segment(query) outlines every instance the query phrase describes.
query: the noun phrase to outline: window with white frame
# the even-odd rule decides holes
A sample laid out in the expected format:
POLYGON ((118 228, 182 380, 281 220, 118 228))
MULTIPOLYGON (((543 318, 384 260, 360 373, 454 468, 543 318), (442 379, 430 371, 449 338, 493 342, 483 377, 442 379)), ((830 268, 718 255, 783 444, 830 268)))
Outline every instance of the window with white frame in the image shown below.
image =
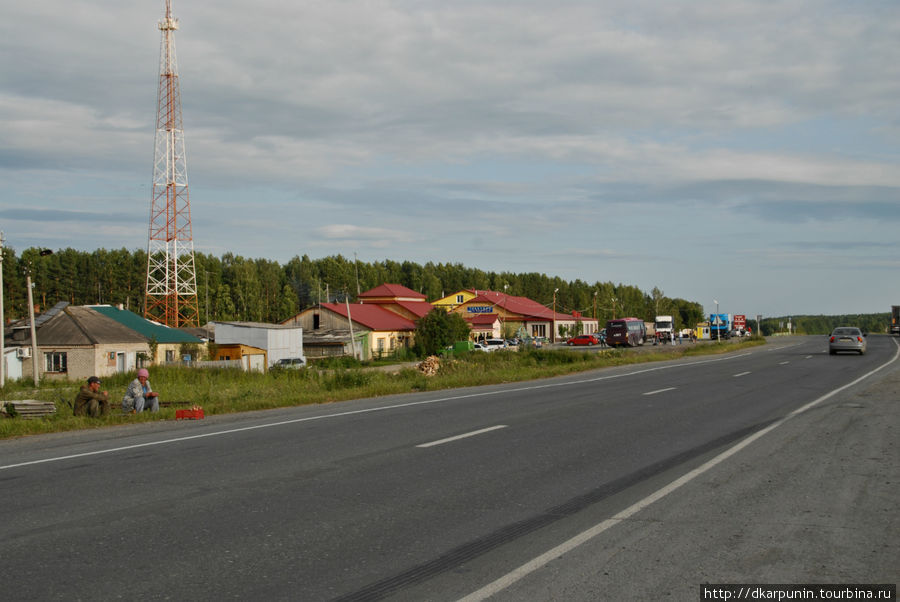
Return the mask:
POLYGON ((67 352, 48 352, 44 354, 45 362, 45 366, 44 371, 50 373, 67 373, 67 352))

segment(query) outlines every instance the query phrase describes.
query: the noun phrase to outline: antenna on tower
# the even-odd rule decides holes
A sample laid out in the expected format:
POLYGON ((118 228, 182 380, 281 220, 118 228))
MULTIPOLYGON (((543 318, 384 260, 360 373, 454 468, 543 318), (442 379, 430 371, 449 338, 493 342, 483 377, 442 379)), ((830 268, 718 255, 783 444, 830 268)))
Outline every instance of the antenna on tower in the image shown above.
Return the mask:
POLYGON ((161 32, 161 39, 157 125, 156 129, 151 209, 150 213, 145 304, 145 317, 173 327, 199 326, 199 313, 188 187, 180 92, 175 51, 174 31, 178 29, 178 21, 172 15, 172 0, 166 0, 166 14, 158 25, 161 32))

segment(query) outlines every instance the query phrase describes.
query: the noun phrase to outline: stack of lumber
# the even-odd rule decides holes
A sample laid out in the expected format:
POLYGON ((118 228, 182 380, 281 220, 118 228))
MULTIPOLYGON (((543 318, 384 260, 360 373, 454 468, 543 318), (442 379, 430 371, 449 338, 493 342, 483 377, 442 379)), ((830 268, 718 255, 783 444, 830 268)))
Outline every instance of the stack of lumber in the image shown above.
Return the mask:
POLYGON ((417 369, 427 376, 434 376, 438 371, 440 367, 440 359, 436 356, 430 356, 417 365, 417 369))
POLYGON ((5 415, 17 416, 24 419, 35 419, 55 414, 57 409, 54 402, 33 400, 14 400, 12 401, 0 401, 0 411, 5 415))

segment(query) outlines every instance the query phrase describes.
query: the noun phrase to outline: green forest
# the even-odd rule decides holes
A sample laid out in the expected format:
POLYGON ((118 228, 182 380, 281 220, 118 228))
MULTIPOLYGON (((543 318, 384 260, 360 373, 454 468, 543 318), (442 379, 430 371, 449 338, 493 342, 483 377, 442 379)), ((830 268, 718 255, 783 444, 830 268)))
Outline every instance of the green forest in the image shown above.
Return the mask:
MULTIPOLYGON (((386 283, 400 284, 425 295, 430 302, 462 289, 504 291, 512 295, 528 297, 548 307, 554 308, 561 313, 577 312, 604 321, 614 317, 634 316, 650 321, 656 314, 672 314, 679 328, 693 326, 705 319, 701 303, 666 296, 657 287, 647 293, 633 285, 599 282, 569 281, 539 273, 488 272, 451 263, 425 263, 386 260, 369 263, 337 255, 318 259, 296 256, 283 265, 271 260, 246 258, 227 253, 219 257, 195 252, 195 264, 201 321, 253 321, 278 323, 319 302, 353 300, 358 293, 386 283)), ((87 252, 66 248, 43 256, 38 248, 29 248, 18 254, 10 247, 3 249, 4 316, 8 320, 27 315, 25 272, 31 270, 35 306, 41 311, 62 300, 77 305, 100 304, 121 305, 137 313, 143 313, 147 257, 146 251, 121 249, 87 252)), ((795 332, 806 334, 826 334, 835 325, 856 323, 870 332, 884 332, 888 320, 887 313, 864 316, 793 316, 795 332)), ((783 331, 786 318, 767 318, 762 323, 763 335, 783 331)))
MULTIPOLYGON (((357 294, 385 283, 400 284, 425 295, 427 300, 432 301, 462 289, 492 290, 529 298, 553 308, 555 288, 556 310, 562 313, 578 312, 604 320, 614 317, 633 316, 651 320, 658 313, 675 315, 680 324, 694 324, 703 319, 703 308, 699 303, 666 297, 658 288, 647 293, 631 285, 595 282, 570 281, 537 273, 488 272, 451 263, 418 263, 387 260, 369 263, 338 255, 317 259, 296 256, 283 265, 268 259, 250 259, 228 253, 219 257, 195 252, 195 264, 201 321, 218 320, 280 322, 319 302, 353 300, 357 294)), ((30 248, 17 255, 13 249, 5 248, 3 257, 5 307, 7 318, 20 317, 27 313, 25 270, 31 269, 35 304, 43 310, 62 300, 76 305, 95 304, 120 304, 137 313, 143 312, 147 259, 146 251, 110 250, 101 249, 91 252, 63 249, 41 257, 40 249, 30 248)))
POLYGON ((786 331, 788 321, 791 321, 792 333, 797 334, 829 334, 838 326, 855 326, 867 333, 886 333, 890 322, 890 312, 875 314, 859 314, 828 316, 804 315, 787 317, 767 318, 762 320, 761 328, 766 336, 786 331))

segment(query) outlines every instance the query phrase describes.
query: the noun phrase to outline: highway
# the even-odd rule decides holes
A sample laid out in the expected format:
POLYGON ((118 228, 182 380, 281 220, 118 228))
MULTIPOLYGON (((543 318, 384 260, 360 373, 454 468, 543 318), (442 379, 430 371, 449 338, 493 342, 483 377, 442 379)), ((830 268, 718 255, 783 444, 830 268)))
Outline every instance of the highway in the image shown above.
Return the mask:
POLYGON ((619 367, 546 380, 375 399, 28 438, 0 442, 0 555, 5 599, 129 599, 456 600, 551 600, 696 599, 703 583, 895 582, 900 561, 898 410, 900 375, 897 338, 870 335, 868 354, 828 356, 826 336, 772 338, 767 345, 725 355, 619 367))

